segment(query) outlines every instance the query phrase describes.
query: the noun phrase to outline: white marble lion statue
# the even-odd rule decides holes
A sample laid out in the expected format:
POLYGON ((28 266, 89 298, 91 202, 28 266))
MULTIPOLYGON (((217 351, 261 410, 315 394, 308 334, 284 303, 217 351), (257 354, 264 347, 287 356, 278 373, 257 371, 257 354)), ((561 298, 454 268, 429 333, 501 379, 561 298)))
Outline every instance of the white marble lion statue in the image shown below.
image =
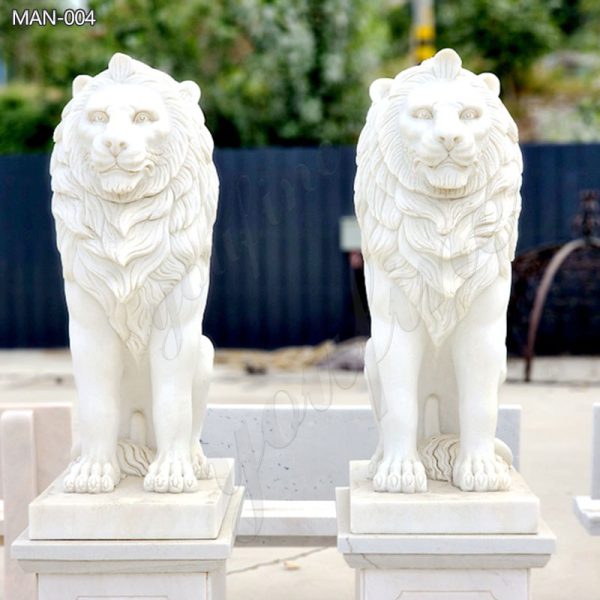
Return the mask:
POLYGON ((361 229, 367 291, 372 320, 372 332, 365 353, 365 370, 381 440, 371 463, 374 490, 406 493, 427 491, 427 479, 448 480, 464 491, 495 491, 509 488, 512 456, 507 446, 495 439, 498 390, 506 375, 506 315, 519 212, 522 165, 516 125, 499 98, 500 83, 492 73, 476 75, 462 67, 459 55, 448 48, 418 66, 409 68, 392 79, 378 79, 369 87, 372 104, 358 142, 355 207, 361 229))
POLYGON ((144 489, 156 492, 190 492, 198 488, 198 479, 207 477, 210 470, 199 443, 213 358, 212 344, 202 333, 202 320, 207 298, 213 224, 216 216, 219 182, 212 159, 213 142, 198 104, 201 89, 191 81, 178 82, 169 76, 123 54, 114 54, 106 70, 94 77, 80 75, 73 81, 73 97, 66 106, 54 136, 55 145, 51 161, 53 198, 52 205, 62 263, 69 317, 70 342, 78 397, 79 445, 62 483, 66 492, 111 492, 124 474, 144 475, 144 489))

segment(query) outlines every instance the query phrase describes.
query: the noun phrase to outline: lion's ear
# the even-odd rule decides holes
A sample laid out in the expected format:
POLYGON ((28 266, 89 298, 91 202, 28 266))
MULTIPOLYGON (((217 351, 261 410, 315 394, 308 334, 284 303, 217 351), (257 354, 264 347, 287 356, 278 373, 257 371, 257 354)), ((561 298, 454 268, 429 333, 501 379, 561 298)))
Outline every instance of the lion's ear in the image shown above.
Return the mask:
POLYGON ((201 95, 201 91, 199 86, 194 82, 189 80, 181 82, 179 87, 180 93, 184 98, 196 104, 199 102, 201 95))
POLYGON ((478 76, 485 84, 488 88, 494 95, 499 96, 500 92, 500 82, 497 76, 491 73, 483 73, 478 76))
POLYGON ((381 100, 386 98, 389 94, 391 86, 394 80, 390 78, 381 78, 376 80, 370 85, 369 92, 370 97, 373 102, 377 102, 381 100))
POLYGON ((83 91, 84 89, 93 78, 88 75, 78 75, 73 81, 72 85, 72 89, 73 97, 75 97, 83 91))

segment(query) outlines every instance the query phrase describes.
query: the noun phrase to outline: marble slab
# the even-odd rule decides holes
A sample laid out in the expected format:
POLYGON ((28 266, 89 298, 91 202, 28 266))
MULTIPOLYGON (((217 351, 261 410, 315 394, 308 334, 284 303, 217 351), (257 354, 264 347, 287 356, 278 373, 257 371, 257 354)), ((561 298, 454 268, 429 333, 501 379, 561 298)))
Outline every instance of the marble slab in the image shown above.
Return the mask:
MULTIPOLYGON (((244 388, 245 398, 249 394, 257 400, 255 404, 235 404, 209 405, 202 436, 203 449, 208 457, 233 456, 236 460, 236 481, 247 488, 247 497, 267 501, 334 501, 336 487, 348 485, 348 461, 372 457, 377 445, 378 435, 371 405, 329 405, 331 399, 322 394, 332 386, 331 375, 325 371, 310 374, 310 402, 300 407, 293 402, 289 403, 278 397, 277 402, 264 405, 264 389, 259 386, 252 389, 244 388)), ((515 468, 519 469, 521 407, 513 405, 500 405, 496 436, 511 448, 515 468)), ((301 395, 304 383, 293 375, 286 373, 274 375, 282 389, 292 390, 292 396, 301 395)), ((333 382, 334 391, 354 385, 349 378, 333 382)))
POLYGON ((362 569, 452 569, 465 568, 506 569, 543 567, 556 550, 556 538, 545 522, 540 519, 538 532, 534 534, 355 534, 350 529, 350 488, 337 488, 336 493, 338 532, 337 547, 351 567, 362 569))
POLYGON ((244 537, 247 544, 250 538, 292 538, 292 540, 302 538, 314 539, 319 538, 331 538, 330 545, 337 535, 337 526, 335 501, 281 501, 245 499, 238 530, 238 538, 244 537))
POLYGON ((539 514, 539 500, 531 491, 519 473, 513 469, 511 489, 503 492, 463 492, 447 482, 429 481, 427 493, 409 494, 375 492, 367 475, 368 461, 350 461, 350 529, 352 533, 365 534, 532 534, 538 532, 539 514))
POLYGON ((600 535, 600 499, 595 499, 588 496, 580 496, 574 498, 574 511, 579 520, 590 535, 600 535))
POLYGON ((211 459, 216 477, 200 481, 198 491, 191 493, 169 494, 154 493, 143 491, 143 478, 129 476, 120 482, 114 492, 107 494, 71 494, 62 491, 62 475, 29 505, 29 539, 34 540, 124 540, 217 539, 234 487, 234 459, 211 459))
POLYGON ((215 539, 125 540, 40 540, 32 539, 27 528, 12 545, 11 554, 25 571, 57 573, 56 564, 64 565, 68 563, 75 565, 68 572, 77 572, 76 565, 81 565, 85 572, 111 572, 110 568, 118 563, 133 562, 139 565, 148 563, 149 567, 139 572, 152 572, 152 568, 158 563, 174 562, 180 565, 202 561, 213 564, 228 559, 234 543, 242 507, 245 490, 241 487, 234 487, 219 535, 215 539), (39 565, 48 565, 41 569, 39 565))

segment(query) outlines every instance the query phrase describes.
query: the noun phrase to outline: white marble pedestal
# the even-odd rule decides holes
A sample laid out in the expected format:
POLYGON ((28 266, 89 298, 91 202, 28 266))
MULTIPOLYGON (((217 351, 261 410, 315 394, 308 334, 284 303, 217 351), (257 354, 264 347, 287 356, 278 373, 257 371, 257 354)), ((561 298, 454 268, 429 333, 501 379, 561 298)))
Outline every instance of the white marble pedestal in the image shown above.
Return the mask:
MULTIPOLYGON (((71 534, 70 539, 32 539, 27 528, 12 545, 12 555, 26 572, 37 573, 39 600, 225 600, 225 567, 233 546, 245 489, 235 486, 227 495, 224 514, 216 535, 202 539, 189 536, 176 539, 107 539, 101 521, 98 522, 99 539, 76 539, 76 534, 71 534)), ((194 520, 190 499, 195 494, 177 495, 159 495, 170 509, 156 507, 158 517, 153 523, 151 506, 141 507, 148 519, 148 530, 169 528, 163 517, 171 511, 175 530, 180 529, 177 506, 183 502, 187 507, 186 518, 190 518, 189 529, 203 530, 194 520)), ((71 501, 75 503, 81 498, 83 503, 98 502, 97 497, 70 494, 71 501)), ((45 506, 46 518, 51 518, 51 507, 45 506)), ((51 499, 60 508, 60 497, 51 499)), ((151 502, 159 494, 149 494, 151 502)), ((124 502, 115 497, 112 502, 124 502)), ((45 498, 43 493, 37 500, 45 498)), ((204 515, 203 509, 197 514, 204 515)), ((71 508, 76 513, 77 506, 71 508)), ((38 538, 40 530, 38 521, 38 538)))
MULTIPOLYGON (((338 550, 342 552, 347 563, 356 570, 356 599, 362 600, 530 600, 530 569, 545 566, 555 549, 555 536, 541 520, 532 533, 531 518, 535 504, 528 502, 527 497, 531 492, 524 488, 522 478, 517 485, 517 502, 524 502, 525 510, 530 510, 529 520, 523 522, 525 533, 504 532, 508 526, 500 520, 499 533, 474 533, 472 524, 483 516, 491 524, 489 503, 478 514, 479 494, 452 492, 462 498, 433 498, 431 493, 407 497, 395 494, 377 494, 377 502, 408 503, 406 510, 411 513, 413 521, 406 521, 402 526, 409 530, 404 533, 355 533, 352 524, 351 506, 359 506, 366 501, 364 488, 357 498, 350 498, 359 488, 338 488, 336 495, 338 526, 338 550), (439 502, 443 510, 449 510, 446 504, 456 502, 460 511, 471 512, 472 518, 468 533, 418 533, 420 520, 422 527, 431 529, 432 503, 439 502), (424 515, 430 518, 419 519, 417 507, 419 496, 426 505, 424 515), (465 503, 470 505, 468 511, 463 507, 465 503)), ((498 492, 495 501, 502 513, 506 496, 500 496, 512 492, 498 492)), ((368 529, 364 519, 359 517, 358 529, 368 529)), ((462 518, 453 523, 459 529, 462 518)), ((386 510, 393 511, 399 508, 387 506, 386 510)))

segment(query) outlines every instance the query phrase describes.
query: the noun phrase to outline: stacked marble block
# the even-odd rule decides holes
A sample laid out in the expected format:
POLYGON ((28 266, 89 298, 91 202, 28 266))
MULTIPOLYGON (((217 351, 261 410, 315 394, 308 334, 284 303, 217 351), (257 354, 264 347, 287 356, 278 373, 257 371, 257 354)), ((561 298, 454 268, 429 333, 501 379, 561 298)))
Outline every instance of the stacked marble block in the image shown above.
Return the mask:
POLYGON ((212 461, 215 477, 199 481, 199 490, 184 494, 160 494, 143 491, 143 478, 127 476, 111 494, 70 494, 62 491, 62 476, 31 503, 29 509, 29 526, 13 544, 12 553, 24 570, 38 575, 38 600, 71 600, 103 598, 160 598, 166 600, 225 600, 225 566, 232 549, 244 494, 243 488, 234 486, 234 459, 216 459, 212 461))
POLYGON ((592 475, 591 496, 579 496, 574 499, 574 507, 575 513, 586 530, 592 535, 600 535, 600 403, 596 403, 593 408, 593 427, 592 462, 592 475))
POLYGON ((530 572, 532 568, 545 566, 555 549, 555 536, 540 518, 538 498, 530 491, 520 474, 513 469, 511 489, 500 492, 462 492, 447 482, 428 481, 428 492, 419 494, 376 493, 367 475, 368 461, 352 461, 350 465, 350 487, 337 489, 338 548, 349 565, 356 570, 357 599, 364 600, 497 600, 528 600, 530 596, 530 572))
POLYGON ((71 442, 70 424, 71 420, 71 407, 69 403, 54 402, 34 403, 23 402, 0 404, 0 437, 1 471, 0 484, 4 509, 4 562, 3 597, 7 600, 35 600, 37 586, 35 576, 24 572, 12 557, 9 549, 13 542, 28 525, 28 504, 35 499, 39 491, 48 486, 63 469, 69 458, 71 442))

